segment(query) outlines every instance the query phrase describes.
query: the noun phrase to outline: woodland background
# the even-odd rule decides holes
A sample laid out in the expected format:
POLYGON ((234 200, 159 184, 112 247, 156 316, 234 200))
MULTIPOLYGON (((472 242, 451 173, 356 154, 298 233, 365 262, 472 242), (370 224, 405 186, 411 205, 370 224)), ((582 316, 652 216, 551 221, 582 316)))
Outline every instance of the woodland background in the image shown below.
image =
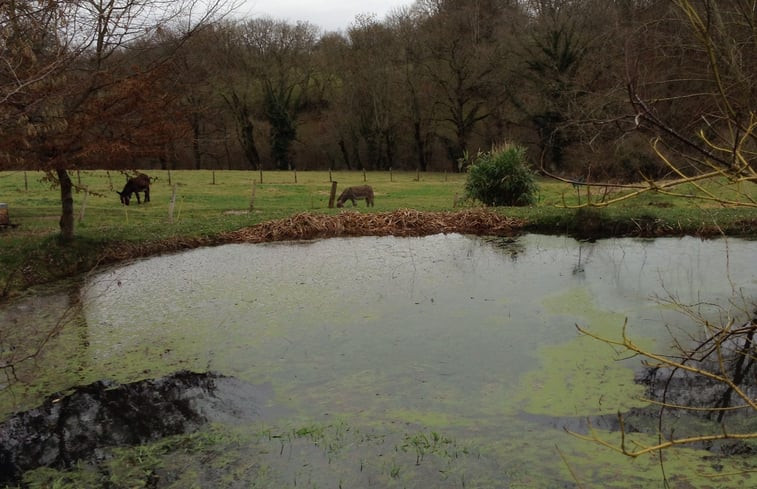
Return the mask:
POLYGON ((665 132, 666 151, 681 155, 683 171, 697 162, 684 160, 699 131, 718 133, 724 100, 734 100, 735 111, 757 106, 757 16, 753 0, 710 1, 638 0, 418 0, 381 20, 368 16, 357 17, 346 32, 324 32, 310 23, 293 24, 269 18, 235 18, 232 4, 217 2, 142 0, 45 2, 14 0, 0 6, 0 169, 70 170, 89 168, 379 170, 462 171, 478 152, 509 141, 525 146, 535 167, 580 180, 624 181, 663 178, 670 169, 654 154, 650 139, 665 132), (691 8, 701 19, 717 52, 709 50, 685 9, 691 8), (721 67, 713 76, 713 62, 721 67))

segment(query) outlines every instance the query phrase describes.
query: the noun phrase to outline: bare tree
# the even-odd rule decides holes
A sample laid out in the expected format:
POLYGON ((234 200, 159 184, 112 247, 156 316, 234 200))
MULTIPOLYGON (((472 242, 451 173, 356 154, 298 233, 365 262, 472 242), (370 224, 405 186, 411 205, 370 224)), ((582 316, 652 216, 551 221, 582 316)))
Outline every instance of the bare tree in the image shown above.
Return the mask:
POLYGON ((400 69, 400 61, 396 33, 388 26, 380 23, 370 16, 362 16, 357 18, 348 31, 349 48, 346 52, 345 75, 345 85, 342 93, 344 101, 352 112, 351 117, 357 131, 355 140, 361 142, 365 150, 365 164, 359 165, 369 169, 377 168, 386 169, 396 165, 399 123, 399 105, 398 88, 400 69))
MULTIPOLYGON (((538 159, 545 171, 584 176, 591 173, 592 153, 601 152, 607 156, 608 150, 622 134, 611 121, 628 106, 623 79, 623 36, 627 21, 614 2, 587 0, 577 2, 566 0, 528 1, 524 9, 524 20, 516 39, 514 53, 519 60, 507 89, 509 98, 520 115, 520 123, 531 130, 528 138, 539 154, 538 159)), ((616 174, 618 169, 612 162, 612 158, 599 158, 603 167, 612 167, 616 174)))
POLYGON ((648 371, 643 381, 648 385, 647 400, 651 406, 658 408, 658 443, 647 444, 636 438, 626 427, 625 416, 619 413, 620 440, 610 440, 593 429, 586 435, 572 434, 577 437, 594 442, 633 458, 656 453, 676 447, 729 440, 740 441, 757 439, 757 433, 739 421, 757 414, 757 384, 755 380, 757 352, 755 337, 757 330, 757 304, 738 296, 728 307, 719 307, 719 317, 714 319, 701 311, 710 304, 682 304, 674 298, 662 301, 683 313, 697 325, 701 335, 684 338, 673 337, 673 352, 654 351, 635 342, 628 334, 625 325, 620 341, 598 336, 587 329, 578 325, 579 332, 613 347, 621 357, 637 357, 642 359, 648 371), (716 426, 713 432, 697 432, 703 428, 699 426, 692 431, 677 433, 666 427, 666 417, 676 418, 683 415, 700 416, 714 421, 716 426), (728 420, 733 421, 733 426, 728 425, 728 420))
POLYGON ((421 26, 426 18, 426 14, 417 3, 414 7, 396 11, 390 20, 397 39, 398 52, 400 56, 398 72, 399 76, 397 94, 401 102, 399 109, 402 122, 410 131, 402 131, 412 134, 412 147, 417 170, 426 171, 431 163, 434 139, 438 129, 436 104, 431 90, 426 90, 428 82, 425 64, 428 55, 425 44, 418 41, 421 26))
POLYGON ((242 29, 238 22, 225 22, 215 28, 212 33, 213 42, 207 47, 212 53, 211 60, 215 74, 214 81, 216 88, 230 113, 236 128, 237 138, 241 147, 244 159, 249 167, 256 170, 261 168, 262 163, 256 137, 256 118, 255 109, 257 101, 255 91, 251 86, 251 75, 257 68, 254 59, 249 55, 242 29))
MULTIPOLYGON (((664 12, 655 11, 651 19, 639 25, 638 36, 629 43, 628 72, 628 96, 634 111, 635 128, 653 134, 652 146, 657 156, 669 168, 671 179, 659 181, 648 177, 643 184, 624 195, 595 205, 607 205, 650 192, 658 192, 730 206, 757 207, 751 185, 757 183, 757 64, 757 12, 753 1, 716 2, 685 0, 673 0, 664 12), (732 199, 712 191, 707 183, 732 186, 732 199), (687 185, 685 192, 676 190, 687 185)), ((611 439, 592 429, 587 435, 576 435, 631 457, 658 454, 676 447, 727 442, 737 443, 757 439, 754 429, 741 421, 757 414, 756 358, 757 306, 753 297, 744 297, 738 292, 727 307, 718 306, 715 318, 701 312, 714 305, 708 303, 684 304, 672 297, 665 302, 690 318, 701 334, 686 337, 672 336, 672 352, 655 351, 636 342, 628 335, 625 325, 620 340, 597 336, 587 328, 578 326, 580 332, 612 346, 620 355, 640 357, 646 365, 649 402, 659 408, 657 443, 645 443, 632 434, 623 415, 619 414, 620 439, 611 439), (703 416, 715 423, 710 431, 700 425, 688 433, 675 433, 665 421, 683 414, 703 416)))
POLYGON ((752 1, 738 0, 731 2, 697 2, 690 0, 677 0, 643 7, 635 33, 628 38, 626 63, 627 95, 633 113, 625 119, 625 127, 650 135, 653 153, 668 171, 665 180, 648 174, 640 174, 641 184, 624 186, 629 190, 612 199, 584 204, 605 206, 651 192, 697 199, 722 205, 756 207, 751 185, 757 183, 757 63, 753 53, 757 51, 757 15, 752 1), (711 190, 724 185, 731 186, 730 194, 711 190))
POLYGON ((76 168, 96 166, 100 167, 123 168, 136 158, 156 155, 164 150, 165 142, 175 130, 171 109, 172 94, 165 84, 167 61, 177 48, 154 42, 166 28, 181 34, 175 38, 179 45, 223 12, 229 5, 223 0, 184 0, 180 1, 142 0, 47 2, 22 1, 2 3, 2 14, 8 16, 10 29, 3 29, 3 97, 0 111, 3 121, 0 151, 2 165, 45 170, 50 180, 60 186, 62 209, 60 222, 61 238, 66 242, 74 237, 73 186, 68 171, 76 168))
POLYGON ((217 53, 219 76, 215 77, 224 100, 234 116, 240 141, 249 164, 254 168, 260 168, 261 159, 257 141, 258 125, 268 129, 268 140, 272 159, 277 168, 288 169, 295 165, 292 145, 296 142, 300 115, 309 108, 313 76, 313 52, 317 43, 318 30, 314 25, 307 23, 292 24, 270 18, 258 18, 224 25, 216 34, 219 42, 212 49, 217 53))
MULTIPOLYGON (((207 163, 212 160, 217 166, 223 159, 231 163, 227 142, 227 122, 225 116, 226 108, 218 94, 219 81, 224 71, 221 67, 221 62, 224 58, 222 51, 216 44, 222 27, 210 26, 186 41, 170 60, 169 79, 165 81, 170 84, 173 91, 180 96, 173 99, 177 106, 176 111, 180 113, 186 121, 187 129, 187 137, 176 142, 172 152, 188 154, 195 169, 208 168, 207 163)), ((167 163, 172 154, 167 154, 162 162, 167 163)), ((170 163, 174 166, 180 158, 174 158, 170 163)))
POLYGON ((754 55, 757 50, 757 14, 751 1, 739 0, 732 2, 695 2, 688 0, 675 0, 674 20, 685 26, 684 35, 686 54, 689 60, 680 76, 689 82, 682 86, 677 79, 664 80, 664 85, 680 87, 670 96, 664 98, 650 90, 637 69, 629 69, 629 94, 639 125, 655 132, 654 148, 656 153, 677 178, 657 191, 673 193, 673 188, 685 183, 691 184, 698 192, 696 197, 731 204, 757 206, 747 191, 740 193, 741 199, 728 201, 716 196, 699 182, 721 177, 735 183, 757 183, 757 62, 754 55), (672 121, 661 114, 658 106, 684 102, 688 110, 684 121, 672 121))
MULTIPOLYGON (((64 16, 62 8, 56 2, 39 5, 32 1, 4 2, 0 4, 0 93, 0 128, 5 136, 21 120, 27 119, 37 110, 44 98, 40 96, 46 81, 52 78, 70 58, 76 55, 66 43, 67 39, 61 39, 57 34, 64 16)), ((6 164, 11 154, 3 153, 6 164)))
POLYGON ((478 124, 489 116, 487 101, 493 91, 500 87, 496 76, 498 63, 503 59, 495 34, 497 22, 500 18, 500 9, 495 2, 486 1, 470 3, 453 0, 440 0, 423 4, 427 16, 420 26, 421 38, 426 45, 427 55, 423 61, 424 74, 434 88, 440 132, 439 136, 446 149, 453 171, 459 171, 458 161, 467 153, 470 140, 478 124))

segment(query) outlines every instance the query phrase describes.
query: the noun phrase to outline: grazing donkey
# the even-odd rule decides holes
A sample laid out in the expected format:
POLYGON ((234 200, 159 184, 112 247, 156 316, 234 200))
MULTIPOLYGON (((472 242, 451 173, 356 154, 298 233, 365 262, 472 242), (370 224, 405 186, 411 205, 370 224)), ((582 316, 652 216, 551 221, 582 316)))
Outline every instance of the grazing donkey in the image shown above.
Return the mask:
POLYGON ((367 185, 348 187, 339 195, 337 202, 337 207, 342 208, 347 200, 351 200, 354 208, 356 205, 356 199, 360 199, 365 198, 367 206, 374 206, 374 193, 372 187, 367 185))
POLYGON ((139 192, 144 192, 144 202, 150 202, 150 192, 149 188, 150 182, 150 177, 145 174, 141 173, 136 176, 128 180, 121 192, 116 191, 119 195, 122 204, 128 206, 130 203, 132 193, 136 195, 138 204, 141 204, 139 192))

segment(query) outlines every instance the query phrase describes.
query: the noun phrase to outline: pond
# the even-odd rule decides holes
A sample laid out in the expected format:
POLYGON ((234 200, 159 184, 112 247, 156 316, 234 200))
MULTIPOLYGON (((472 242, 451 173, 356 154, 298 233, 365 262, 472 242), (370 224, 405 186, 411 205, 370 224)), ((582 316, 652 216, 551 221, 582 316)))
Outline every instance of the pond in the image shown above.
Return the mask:
MULTIPOLYGON (((81 289, 84 308, 51 338, 32 368, 20 368, 19 382, 6 386, 0 398, 5 413, 33 402, 34 396, 104 378, 125 382, 163 376, 179 370, 212 371, 244 381, 269 393, 255 408, 255 415, 211 424, 176 449, 174 444, 154 446, 155 472, 165 487, 574 487, 660 487, 659 461, 631 460, 569 435, 563 428, 585 432, 588 418, 599 428, 609 428, 614 414, 642 405, 643 388, 633 382, 640 360, 621 358, 606 344, 579 334, 576 323, 603 337, 618 339, 625 321, 629 335, 642 344, 666 352, 671 333, 694 334, 692 322, 670 303, 699 304, 701 313, 714 319, 742 308, 757 296, 755 243, 736 239, 703 241, 695 238, 621 239, 581 242, 566 237, 527 235, 511 238, 487 238, 452 234, 412 238, 374 237, 329 239, 311 242, 227 245, 141 260, 97 273, 81 289)), ((711 462, 704 451, 681 449, 665 463, 676 487, 744 487, 745 475, 713 480, 726 462, 711 462)), ((0 312, 1 324, 32 323, 41 334, 57 323, 70 298, 64 294, 13 305, 0 312)), ((727 470, 739 470, 737 460, 727 470)))

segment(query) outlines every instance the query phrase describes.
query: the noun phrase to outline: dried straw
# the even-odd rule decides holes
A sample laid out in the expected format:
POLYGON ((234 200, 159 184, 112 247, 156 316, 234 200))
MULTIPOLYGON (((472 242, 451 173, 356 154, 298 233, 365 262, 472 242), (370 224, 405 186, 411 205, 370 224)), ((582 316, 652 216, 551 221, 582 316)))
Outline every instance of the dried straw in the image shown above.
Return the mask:
POLYGON ((327 215, 307 213, 300 213, 284 219, 267 222, 224 235, 224 240, 230 242, 260 242, 309 239, 344 236, 419 236, 442 233, 455 233, 485 235, 512 235, 525 225, 521 220, 506 217, 485 209, 478 209, 455 212, 422 212, 405 208, 391 212, 383 213, 362 213, 354 211, 344 211, 336 215, 327 215))
POLYGON ((174 252, 206 246, 243 242, 254 243, 277 241, 300 240, 346 236, 419 236, 442 233, 452 233, 503 236, 516 234, 525 223, 521 220, 506 217, 485 209, 478 209, 453 212, 422 212, 414 210, 403 209, 385 213, 363 213, 355 211, 344 211, 336 215, 300 213, 284 219, 266 222, 246 228, 212 237, 182 237, 152 242, 130 243, 118 243, 107 248, 97 257, 100 265, 141 257, 174 252))

